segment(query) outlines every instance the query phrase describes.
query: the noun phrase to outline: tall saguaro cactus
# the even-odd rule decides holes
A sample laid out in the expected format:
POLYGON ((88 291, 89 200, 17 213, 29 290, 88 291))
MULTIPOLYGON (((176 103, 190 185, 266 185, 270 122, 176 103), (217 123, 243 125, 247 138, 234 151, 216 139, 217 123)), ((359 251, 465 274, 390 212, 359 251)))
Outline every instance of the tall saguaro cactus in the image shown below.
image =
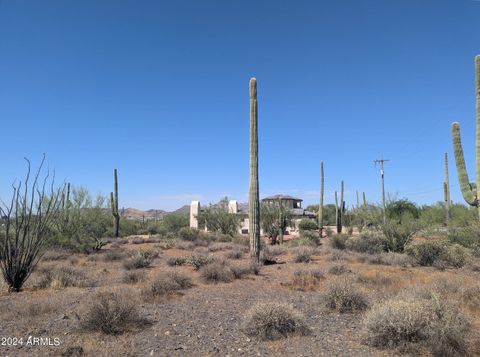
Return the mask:
POLYGON ((258 263, 260 259, 260 213, 259 190, 258 167, 258 118, 257 95, 257 83, 256 78, 251 78, 249 83, 250 105, 250 167, 249 190, 249 226, 250 248, 251 255, 258 263))
POLYGON ((119 236, 119 225, 120 217, 118 209, 118 186, 117 169, 114 169, 114 192, 110 192, 110 202, 111 206, 112 214, 114 218, 114 228, 113 226, 114 235, 117 239, 119 236))
POLYGON ((450 193, 449 179, 448 160, 448 155, 446 152, 444 155, 444 173, 445 177, 444 180, 444 197, 446 213, 446 225, 448 228, 450 221, 451 215, 450 204, 451 206, 450 193))
POLYGON ((319 234, 320 238, 322 238, 323 228, 323 222, 324 224, 323 217, 323 212, 324 192, 324 166, 323 161, 321 161, 320 166, 320 197, 318 213, 318 222, 319 234))
MULTIPOLYGON (((454 153, 460 187, 465 201, 470 205, 479 208, 480 188, 480 55, 477 55, 475 59, 476 77, 475 75, 476 93, 476 145, 475 143, 476 151, 476 182, 470 182, 467 173, 461 141, 460 126, 458 122, 454 122, 452 125, 452 138, 454 149, 454 153)), ((478 212, 480 220, 480 208, 478 212)))

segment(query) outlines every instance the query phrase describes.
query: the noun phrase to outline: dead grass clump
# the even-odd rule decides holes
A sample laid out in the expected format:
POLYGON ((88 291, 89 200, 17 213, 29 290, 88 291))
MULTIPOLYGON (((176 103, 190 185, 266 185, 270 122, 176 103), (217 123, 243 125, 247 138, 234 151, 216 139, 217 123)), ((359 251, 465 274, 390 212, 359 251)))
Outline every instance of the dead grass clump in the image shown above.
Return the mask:
POLYGON ((194 243, 189 241, 175 241, 175 243, 174 247, 181 250, 192 250, 196 248, 198 246, 194 243))
POLYGON ((319 270, 296 270, 291 281, 288 285, 291 289, 295 290, 304 291, 312 291, 316 290, 319 285, 320 281, 324 278, 323 272, 319 270))
POLYGON ((138 252, 135 256, 125 261, 123 265, 126 270, 140 269, 149 267, 151 263, 151 259, 146 256, 140 252, 138 252))
POLYGON ((347 259, 347 253, 341 250, 333 249, 335 250, 332 250, 329 256, 329 260, 332 261, 336 262, 339 261, 343 261, 347 259))
POLYGON ((145 280, 146 275, 144 270, 133 270, 129 271, 126 271, 123 276, 122 280, 124 283, 133 284, 140 282, 145 280))
POLYGON ((341 275, 351 271, 343 264, 337 264, 332 266, 328 269, 328 273, 330 274, 337 275, 341 275))
POLYGON ((166 297, 178 294, 180 290, 191 288, 193 284, 191 279, 185 275, 175 271, 171 272, 164 272, 158 273, 152 282, 143 289, 142 294, 148 299, 153 299, 161 297, 166 297))
POLYGON ((140 328, 146 324, 146 320, 141 316, 136 303, 130 296, 117 294, 116 292, 98 293, 84 308, 85 312, 81 314, 80 324, 83 329, 89 331, 98 331, 106 334, 117 335, 122 333, 140 328))
POLYGON ((224 242, 216 242, 209 245, 208 249, 210 252, 214 252, 233 249, 234 245, 232 243, 224 242))
POLYGON ((268 254, 275 257, 278 256, 285 254, 286 254, 287 250, 285 247, 279 246, 267 246, 263 249, 266 251, 268 251, 268 254))
POLYGON ((233 260, 240 259, 241 259, 243 255, 243 251, 234 249, 235 250, 232 250, 226 254, 226 258, 231 259, 235 259, 233 260))
POLYGON ((405 254, 393 252, 383 252, 379 254, 371 254, 361 253, 356 256, 360 262, 366 262, 371 264, 386 265, 392 266, 411 267, 416 265, 416 260, 412 256, 405 254))
POLYGON ((263 340, 274 340, 286 337, 290 335, 304 335, 308 334, 309 330, 305 322, 305 319, 302 314, 291 306, 286 304, 271 302, 273 303, 257 303, 245 314, 242 329, 247 335, 257 337, 263 340))
POLYGON ((42 261, 53 261, 64 260, 66 259, 71 255, 66 252, 62 251, 51 250, 46 252, 45 253, 42 258, 42 261))
POLYGON ((386 301, 376 306, 367 313, 363 321, 365 342, 375 347, 399 347, 403 350, 412 349, 412 345, 422 343, 429 349, 433 356, 463 356, 467 354, 466 339, 470 327, 466 318, 455 308, 445 305, 434 295, 431 300, 411 298, 407 299, 397 298, 386 301))
POLYGON ((143 238, 139 237, 135 237, 130 240, 131 245, 132 244, 142 244, 146 241, 143 238))
POLYGON ((365 310, 369 304, 368 298, 361 288, 350 279, 344 278, 336 278, 329 283, 325 297, 325 303, 328 308, 336 310, 341 313, 361 311, 365 310))
POLYGON ((297 263, 308 263, 311 261, 311 257, 313 254, 313 249, 306 247, 299 247, 294 249, 294 261, 297 263))
POLYGON ((50 288, 59 289, 69 287, 84 287, 91 286, 94 284, 87 279, 83 273, 71 267, 63 266, 58 266, 56 267, 50 267, 44 268, 39 271, 41 275, 38 285, 41 288, 50 288))
POLYGON ((235 279, 235 275, 230 266, 226 264, 219 262, 214 262, 204 266, 200 269, 200 273, 202 277, 206 282, 213 283, 227 283, 231 282, 235 279))

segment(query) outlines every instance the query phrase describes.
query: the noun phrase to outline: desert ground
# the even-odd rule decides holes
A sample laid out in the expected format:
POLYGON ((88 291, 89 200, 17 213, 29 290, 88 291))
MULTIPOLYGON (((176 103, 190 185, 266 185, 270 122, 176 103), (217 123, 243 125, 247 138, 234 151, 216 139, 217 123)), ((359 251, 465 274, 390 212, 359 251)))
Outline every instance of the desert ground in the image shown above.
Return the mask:
POLYGON ((461 268, 438 266, 420 266, 405 254, 369 254, 333 248, 329 238, 323 238, 319 247, 269 246, 265 240, 262 258, 264 264, 252 265, 248 250, 248 237, 238 237, 232 242, 218 242, 199 239, 166 239, 155 236, 136 236, 114 240, 97 253, 86 255, 55 251, 47 252, 21 293, 8 293, 6 285, 0 285, 0 337, 23 338, 23 345, 3 340, 0 349, 0 356, 284 356, 364 356, 437 355, 428 344, 412 337, 410 342, 383 345, 369 343, 365 320, 368 313, 389 299, 410 298, 422 299, 424 294, 441 297, 441 306, 454 306, 468 321, 469 327, 460 354, 480 355, 480 345, 477 333, 480 321, 480 262, 472 258, 461 268), (278 303, 287 305, 302 314, 305 330, 271 338, 249 331, 245 321, 247 312, 255 303, 278 303), (96 331, 103 322, 101 316, 93 316, 93 326, 85 321, 91 317, 92 306, 99 303, 102 293, 114 292, 130 313, 135 313, 133 320, 120 321, 115 331, 96 331), (169 271, 184 280, 180 287, 171 288, 169 271), (341 298, 344 294, 350 301, 331 303, 334 290, 341 298), (43 338, 42 343, 25 343, 29 336, 43 338), (139 258, 147 256, 146 263, 139 258))

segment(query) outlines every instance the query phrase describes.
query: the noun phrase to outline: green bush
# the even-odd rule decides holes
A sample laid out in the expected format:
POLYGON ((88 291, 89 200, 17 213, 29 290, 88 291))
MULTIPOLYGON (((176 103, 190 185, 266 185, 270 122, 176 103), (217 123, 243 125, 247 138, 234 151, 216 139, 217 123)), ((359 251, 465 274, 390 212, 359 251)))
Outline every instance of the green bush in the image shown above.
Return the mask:
POLYGON ((319 244, 320 239, 318 231, 304 230, 302 231, 301 229, 300 234, 300 239, 302 239, 310 242, 315 246, 319 244))
POLYGON ((459 244, 463 246, 471 249, 477 252, 480 252, 480 226, 477 224, 472 224, 461 227, 451 227, 448 231, 448 238, 450 242, 459 244))
POLYGON ((364 233, 358 237, 351 237, 347 240, 345 245, 347 250, 351 250, 362 253, 375 254, 383 252, 388 250, 388 244, 386 239, 383 235, 374 233, 364 233))
POLYGON ((407 253, 415 258, 420 265, 425 266, 429 266, 437 264, 441 265, 450 266, 458 268, 465 265, 470 255, 470 251, 466 248, 458 244, 449 244, 448 241, 442 240, 429 240, 427 241, 417 242, 408 246, 406 250, 407 253))
POLYGON ((427 241, 417 242, 410 245, 406 248, 406 253, 414 257, 420 265, 425 266, 429 266, 433 265, 436 261, 441 259, 444 256, 446 248, 446 242, 438 240, 431 240, 427 241))
POLYGON ((419 227, 414 220, 407 220, 405 222, 399 223, 395 221, 390 221, 383 225, 382 228, 383 233, 386 239, 387 250, 390 251, 402 253, 407 245, 410 241, 414 234, 418 231, 419 227))
POLYGON ((343 250, 346 249, 346 243, 349 238, 348 235, 344 234, 335 234, 330 237, 330 244, 332 248, 337 249, 343 250))
POLYGON ((316 222, 314 220, 306 218, 302 218, 304 219, 301 219, 298 226, 301 232, 302 231, 311 231, 318 230, 318 226, 316 222))

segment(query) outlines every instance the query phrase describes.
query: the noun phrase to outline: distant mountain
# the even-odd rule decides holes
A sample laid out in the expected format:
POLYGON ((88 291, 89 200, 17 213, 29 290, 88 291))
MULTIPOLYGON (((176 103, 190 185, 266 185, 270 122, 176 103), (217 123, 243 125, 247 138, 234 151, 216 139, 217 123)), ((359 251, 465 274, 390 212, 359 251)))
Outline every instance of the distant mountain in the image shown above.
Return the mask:
MULTIPOLYGON (((189 214, 190 210, 190 205, 185 205, 175 210, 168 212, 168 211, 157 209, 142 210, 134 208, 127 208, 123 210, 122 214, 124 218, 135 220, 142 220, 143 218, 146 220, 153 220, 157 219, 158 220, 163 219, 164 215, 172 213, 177 214, 189 214)), ((240 212, 244 213, 248 213, 248 203, 238 203, 238 208, 240 212)))
POLYGON ((124 218, 135 220, 140 220, 144 219, 149 220, 162 219, 163 217, 167 212, 163 210, 150 209, 150 210, 143 211, 138 209, 132 208, 127 208, 122 211, 122 214, 124 218))

